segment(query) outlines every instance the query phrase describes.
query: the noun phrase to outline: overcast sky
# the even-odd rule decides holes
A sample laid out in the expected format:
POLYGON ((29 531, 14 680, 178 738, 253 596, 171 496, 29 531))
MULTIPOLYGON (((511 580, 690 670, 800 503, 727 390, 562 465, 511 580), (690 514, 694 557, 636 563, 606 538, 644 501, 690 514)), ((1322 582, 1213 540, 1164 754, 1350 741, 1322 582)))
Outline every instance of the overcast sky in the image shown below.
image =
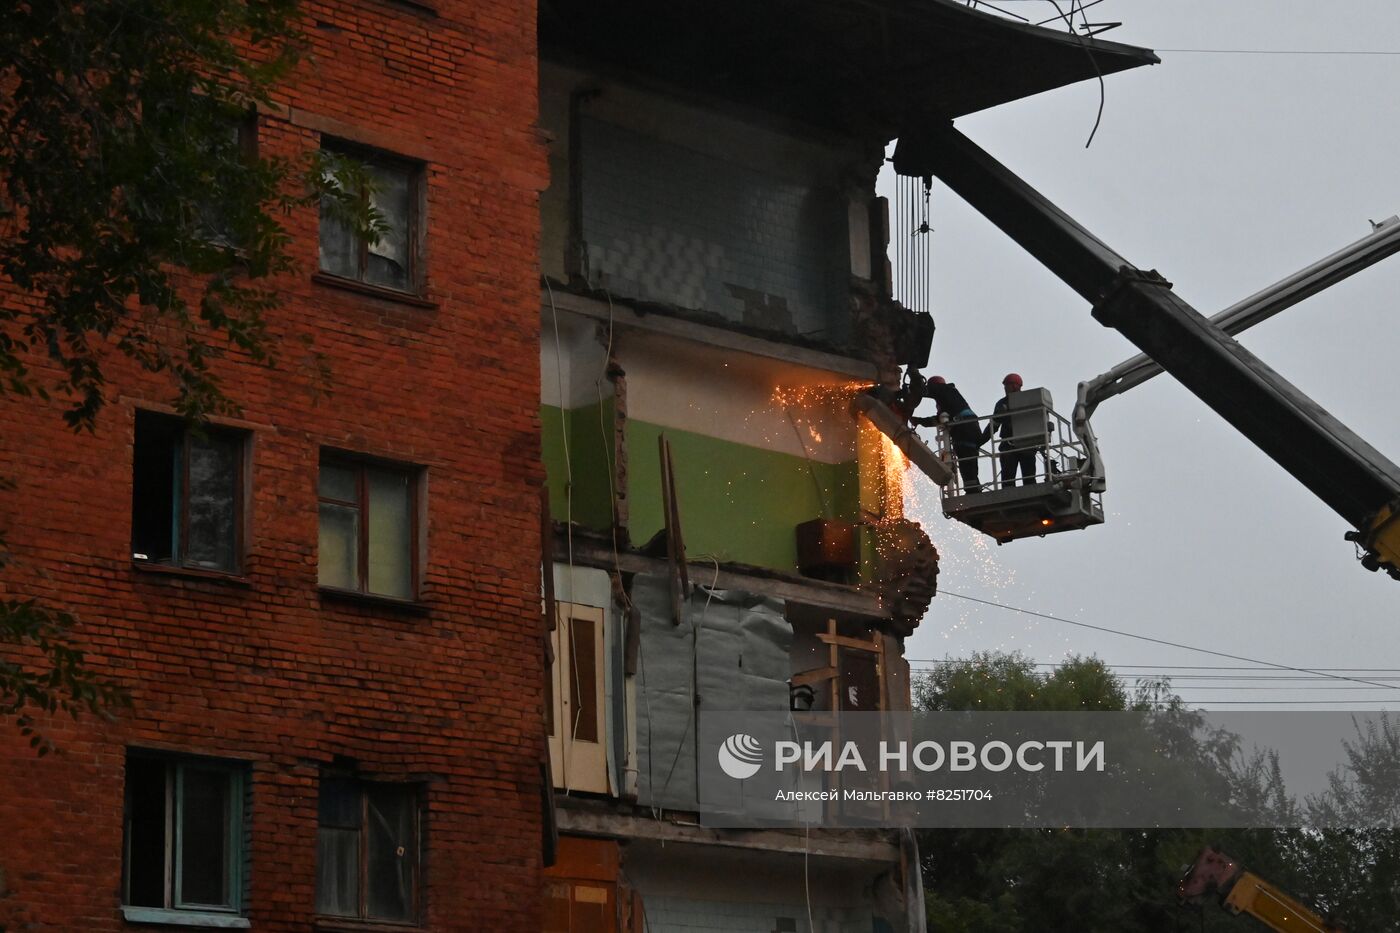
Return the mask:
MULTIPOLYGON (((1139 267, 1157 269, 1200 311, 1209 315, 1368 233, 1370 220, 1400 213, 1400 5, 1391 0, 1342 0, 1302 15, 1265 0, 1104 0, 1090 18, 1125 22, 1106 37, 1158 49, 1163 64, 1108 77, 1105 117, 1091 148, 1084 149, 1100 96, 1093 81, 957 120, 959 128, 1139 267), (1170 49, 1372 51, 1390 55, 1204 54, 1170 49)), ((1126 631, 1300 667, 1379 668, 1400 687, 1400 583, 1362 569, 1342 536, 1348 524, 1167 375, 1103 404, 1094 420, 1107 468, 1106 525, 1002 546, 942 518, 932 486, 923 486, 919 514, 943 555, 940 597, 907 649, 911 659, 962 657, 977 649, 1021 650, 1039 662, 1087 652, 1119 665, 1231 665, 1235 662, 1076 628, 953 598, 954 592, 1126 631)), ((990 409, 1009 370, 1048 388, 1066 416, 1078 384, 1137 352, 1126 339, 1094 322, 1084 301, 951 192, 934 182, 931 288, 937 327, 931 371, 956 382, 979 413, 990 409)), ((1400 459, 1400 255, 1246 332, 1241 342, 1387 455, 1400 459)), ((1274 690, 1292 681, 1177 680, 1175 686, 1192 702, 1301 699, 1400 710, 1400 691, 1316 681, 1303 693, 1274 690)), ((1049 0, 1007 0, 1003 6, 1038 19, 1054 14, 1049 0)))

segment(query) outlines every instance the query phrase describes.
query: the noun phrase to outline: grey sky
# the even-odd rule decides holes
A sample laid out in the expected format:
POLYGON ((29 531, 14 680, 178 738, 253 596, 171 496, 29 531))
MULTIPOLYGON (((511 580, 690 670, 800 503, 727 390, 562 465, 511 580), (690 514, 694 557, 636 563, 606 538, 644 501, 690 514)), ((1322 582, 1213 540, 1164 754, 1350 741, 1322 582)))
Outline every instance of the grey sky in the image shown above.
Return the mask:
MULTIPOLYGON (((1160 270, 1197 309, 1209 315, 1365 234, 1372 220, 1400 212, 1399 55, 1250 55, 1160 52, 1163 64, 1108 78, 1104 121, 1090 150, 1083 149, 1099 100, 1093 81, 961 119, 958 127, 1138 266, 1160 270)), ((932 487, 923 485, 919 514, 944 556, 941 588, 1104 626, 1302 667, 1400 667, 1400 583, 1362 570, 1342 537, 1346 523, 1167 375, 1104 404, 1094 419, 1108 471, 1105 526, 1001 546, 942 519, 932 487)), ((1123 337, 1094 323, 1084 302, 957 197, 935 182, 932 292, 938 329, 930 371, 956 381, 978 412, 990 410, 1008 370, 1050 390, 1066 415, 1077 384, 1137 352, 1123 337)), ((1388 456, 1400 459, 1400 401, 1395 354, 1400 347, 1399 255, 1247 332, 1241 341, 1388 456)), ((1400 51, 1400 7, 1391 0, 1346 0, 1304 16, 1268 0, 1105 0, 1090 18, 1126 22, 1107 37, 1159 49, 1400 51)), ((1228 665, 1232 662, 1047 622, 942 595, 908 647, 910 658, 960 657, 979 649, 1021 650, 1040 662, 1090 652, 1116 664, 1228 665)), ((1289 682, 1178 680, 1176 685, 1191 702, 1300 699, 1400 709, 1400 690, 1334 689, 1292 693, 1259 689, 1289 682)), ((1041 19, 1055 12, 1048 0, 1007 0, 1006 7, 1041 19)))

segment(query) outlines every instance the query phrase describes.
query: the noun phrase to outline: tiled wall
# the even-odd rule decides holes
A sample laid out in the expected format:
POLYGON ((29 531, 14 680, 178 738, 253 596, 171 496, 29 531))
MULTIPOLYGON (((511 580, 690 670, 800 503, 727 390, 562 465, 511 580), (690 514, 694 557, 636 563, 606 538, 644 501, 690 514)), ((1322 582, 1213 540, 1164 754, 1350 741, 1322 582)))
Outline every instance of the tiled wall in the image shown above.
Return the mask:
POLYGON ((845 338, 845 298, 850 269, 846 206, 838 191, 788 180, 586 117, 581 128, 583 230, 590 282, 617 296, 674 305, 683 309, 713 313, 739 324, 838 343, 845 338))

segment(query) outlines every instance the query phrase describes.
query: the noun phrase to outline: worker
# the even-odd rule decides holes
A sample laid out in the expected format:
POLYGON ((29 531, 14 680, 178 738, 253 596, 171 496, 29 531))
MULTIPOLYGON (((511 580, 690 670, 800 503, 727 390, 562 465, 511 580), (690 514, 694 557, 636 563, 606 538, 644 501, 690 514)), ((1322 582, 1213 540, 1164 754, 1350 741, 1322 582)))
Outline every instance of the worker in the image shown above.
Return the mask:
POLYGON ((982 443, 989 442, 994 434, 1002 439, 998 447, 1002 488, 1014 486, 1018 469, 1022 476, 1023 485, 1029 485, 1035 482, 1036 466, 1036 455, 1045 448, 1030 438, 1016 438, 1013 432, 1013 424, 1009 408, 1010 395, 1023 389, 1023 379, 1018 373, 1008 373, 1003 380, 1004 396, 996 402, 991 418, 978 440, 982 443))
MULTIPOLYGON (((955 384, 947 382, 943 377, 935 375, 928 380, 924 393, 935 401, 939 415, 948 422, 948 431, 966 493, 981 493, 983 488, 979 478, 978 456, 983 437, 977 428, 977 417, 955 384)), ((941 418, 913 418, 912 423, 923 426, 932 426, 938 424, 941 418)))

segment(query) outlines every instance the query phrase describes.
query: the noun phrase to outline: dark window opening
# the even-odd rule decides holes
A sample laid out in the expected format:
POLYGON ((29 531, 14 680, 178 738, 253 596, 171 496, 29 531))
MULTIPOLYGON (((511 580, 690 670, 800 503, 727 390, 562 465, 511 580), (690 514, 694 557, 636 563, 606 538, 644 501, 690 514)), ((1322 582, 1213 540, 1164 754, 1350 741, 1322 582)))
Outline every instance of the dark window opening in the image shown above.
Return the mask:
POLYGON ((410 921, 416 918, 420 848, 418 789, 409 785, 374 783, 329 776, 322 779, 319 802, 316 910, 321 915, 377 920, 410 921))
POLYGON ((597 677, 595 650, 595 622, 586 618, 571 618, 569 623, 571 672, 569 687, 573 713, 572 736, 576 741, 598 742, 599 711, 597 707, 597 677))
POLYGON ((330 198, 322 199, 319 242, 319 266, 322 272, 374 286, 402 292, 417 293, 421 278, 418 236, 423 173, 421 165, 354 150, 340 153, 362 162, 368 184, 358 195, 366 198, 385 227, 375 243, 357 236, 330 198))
POLYGON ((131 754, 127 755, 124 818, 124 905, 174 910, 237 911, 241 903, 244 798, 242 766, 221 762, 131 754))
POLYGON ((239 570, 242 541, 242 469, 245 438, 242 433, 210 428, 194 429, 181 419, 138 411, 133 462, 132 549, 133 559, 174 566, 234 573, 239 570))
POLYGON ((318 574, 321 587, 408 600, 415 598, 417 573, 417 502, 418 486, 416 470, 325 458, 320 465, 318 574))

